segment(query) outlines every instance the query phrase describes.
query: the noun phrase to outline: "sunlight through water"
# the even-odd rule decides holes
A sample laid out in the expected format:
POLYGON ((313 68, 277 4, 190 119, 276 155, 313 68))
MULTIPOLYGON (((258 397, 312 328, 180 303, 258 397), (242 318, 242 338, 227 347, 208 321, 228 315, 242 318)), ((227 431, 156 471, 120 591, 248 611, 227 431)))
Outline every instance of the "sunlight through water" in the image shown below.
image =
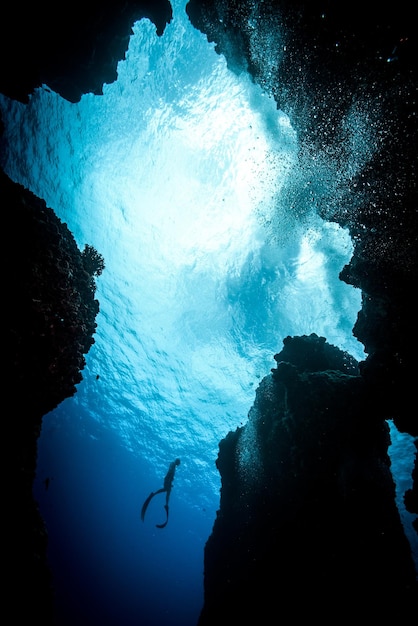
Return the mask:
MULTIPOLYGON (((56 477, 74 472, 83 477, 78 486, 60 492, 61 530, 72 519, 68 542, 74 548, 80 519, 72 518, 74 504, 87 487, 92 467, 111 484, 112 501, 103 504, 104 493, 91 488, 85 501, 101 525, 103 517, 113 520, 117 542, 105 538, 106 550, 121 549, 122 537, 132 536, 119 526, 128 519, 114 514, 133 497, 134 537, 148 531, 138 522, 141 499, 158 486, 171 460, 181 457, 172 498, 177 504, 177 519, 188 520, 178 531, 187 533, 188 551, 177 552, 171 562, 159 546, 151 558, 160 564, 158 577, 180 576, 178 564, 199 545, 198 564, 187 570, 186 596, 192 579, 202 588, 203 547, 219 504, 220 479, 215 464, 220 439, 246 421, 259 381, 270 372, 285 336, 316 333, 359 359, 365 358, 362 347, 351 334, 361 302, 359 291, 338 280, 339 272, 350 259, 353 247, 347 231, 318 217, 315 204, 296 192, 303 176, 297 136, 288 118, 245 72, 235 75, 205 36, 191 26, 185 11, 186 0, 173 1, 174 18, 159 38, 154 25, 145 18, 134 25, 125 61, 119 62, 117 82, 103 87, 103 96, 84 95, 78 104, 71 104, 45 86, 35 91, 27 106, 0 96, 5 126, 2 165, 7 174, 42 198, 70 228, 81 250, 87 242, 105 257, 105 270, 97 280, 97 295, 100 305, 95 338, 76 394, 43 419, 38 472, 53 472, 56 477), (112 451, 116 440, 132 473, 113 486, 117 473, 115 459, 112 474, 90 451, 97 445, 112 451), (77 453, 76 440, 89 450, 90 465, 77 453), (205 518, 198 529, 189 527, 192 512, 205 518)), ((84 544, 86 562, 94 562, 95 540, 84 544)), ((140 555, 134 567, 143 567, 149 580, 148 561, 140 555)), ((47 521, 56 515, 50 503, 42 506, 47 521)), ((322 167, 318 176, 332 182, 333 176, 322 167)), ((155 546, 154 535, 143 540, 155 546)), ((125 550, 131 555, 134 538, 125 550)))
POLYGON ((167 457, 181 453, 193 464, 207 463, 203 481, 216 494, 219 485, 214 463, 219 440, 246 417, 259 379, 268 373, 285 335, 315 332, 359 358, 363 350, 350 333, 360 306, 360 293, 338 280, 338 273, 351 256, 352 248, 348 233, 336 225, 324 222, 308 207, 291 208, 288 197, 298 165, 298 142, 288 119, 246 74, 234 75, 202 34, 191 26, 180 1, 162 38, 156 36, 154 24, 145 19, 135 24, 126 59, 118 64, 118 82, 104 86, 103 96, 84 95, 79 104, 70 104, 45 87, 36 91, 28 106, 10 103, 6 136, 9 142, 8 173, 44 199, 70 227, 80 247, 89 242, 105 257, 106 270, 98 282, 99 313, 96 343, 88 355, 85 381, 80 385, 76 402, 85 403, 93 418, 118 431, 127 446, 139 455, 152 447, 154 465, 165 467, 167 457), (90 384, 88 371, 99 372, 107 395, 90 384), (25 163, 18 150, 24 141, 25 163))

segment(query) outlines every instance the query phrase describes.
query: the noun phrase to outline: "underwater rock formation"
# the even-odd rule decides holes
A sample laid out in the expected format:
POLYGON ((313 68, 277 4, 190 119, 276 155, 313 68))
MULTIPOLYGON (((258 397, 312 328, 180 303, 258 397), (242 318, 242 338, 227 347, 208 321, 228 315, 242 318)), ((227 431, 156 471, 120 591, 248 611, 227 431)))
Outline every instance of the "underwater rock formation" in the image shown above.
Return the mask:
POLYGON ((220 509, 205 549, 205 603, 198 626, 219 623, 220 615, 225 622, 238 623, 253 614, 260 623, 269 623, 272 614, 292 615, 292 621, 320 618, 331 624, 337 611, 343 610, 345 619, 354 619, 361 614, 364 618, 407 617, 417 596, 414 565, 395 503, 395 492, 388 455, 388 427, 369 401, 367 388, 352 358, 314 334, 309 336, 285 338, 283 350, 275 357, 278 366, 260 384, 246 425, 229 434, 220 444, 217 464, 222 480, 220 509))
POLYGON ((100 274, 104 266, 101 256, 90 246, 81 252, 67 227, 44 202, 0 173, 0 188, 3 210, 3 221, 7 235, 6 284, 3 316, 6 339, 5 370, 5 390, 10 400, 9 409, 11 414, 5 419, 8 474, 10 478, 11 498, 7 512, 7 541, 11 540, 7 580, 13 600, 13 620, 25 622, 29 608, 24 600, 31 599, 30 615, 44 624, 52 623, 52 600, 49 569, 46 564, 47 534, 31 492, 36 471, 37 445, 43 416, 77 391, 75 385, 81 381, 87 353, 93 343, 99 304, 95 297, 95 276, 100 274))
POLYGON ((109 0, 105 2, 89 0, 89 2, 73 1, 64 10, 61 4, 41 3, 11 3, 3 10, 2 23, 5 36, 0 37, 0 57, 1 61, 0 92, 9 97, 26 103, 36 87, 46 85, 70 102, 78 102, 84 93, 102 94, 102 86, 117 80, 117 63, 125 57, 134 22, 143 18, 149 18, 156 26, 157 35, 161 35, 166 25, 172 19, 172 8, 169 0, 109 0))

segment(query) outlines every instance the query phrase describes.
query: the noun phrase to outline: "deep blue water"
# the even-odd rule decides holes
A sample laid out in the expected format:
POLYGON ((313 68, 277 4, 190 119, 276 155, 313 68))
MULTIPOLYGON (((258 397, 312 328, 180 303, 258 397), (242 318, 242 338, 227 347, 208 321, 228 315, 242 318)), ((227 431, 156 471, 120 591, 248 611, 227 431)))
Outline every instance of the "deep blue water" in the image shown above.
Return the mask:
MULTIPOLYGON (((219 504, 220 481, 215 465, 219 440, 246 420, 259 380, 268 373, 286 335, 317 333, 361 360, 365 354, 351 333, 360 305, 360 292, 338 280, 338 274, 353 252, 348 232, 317 217, 314 189, 330 196, 347 173, 353 174, 371 153, 364 122, 355 110, 349 120, 352 150, 346 169, 323 156, 314 164, 316 177, 298 154, 298 137, 286 115, 245 74, 233 75, 205 37, 191 26, 184 11, 185 0, 175 0, 174 19, 160 39, 148 19, 135 24, 126 60, 118 65, 118 81, 105 87, 103 96, 85 95, 78 104, 70 104, 45 87, 36 91, 27 106, 0 98, 6 128, 2 146, 4 170, 47 202, 72 231, 80 248, 89 242, 105 257, 106 270, 97 280, 98 328, 77 393, 44 418, 34 492, 49 530, 49 556, 57 592, 58 626, 131 626, 190 626, 196 623, 203 601, 203 550, 219 504), (164 522, 163 496, 155 497, 142 523, 139 512, 146 496, 161 487, 168 464, 180 456, 170 503, 170 523, 161 531, 154 524, 164 522)), ((408 476, 410 460, 403 469, 408 476)))
MULTIPOLYGON (((78 404, 67 402, 46 418, 39 448, 40 458, 35 492, 41 504, 49 529, 49 552, 61 609, 60 624, 151 625, 196 623, 202 600, 202 554, 205 538, 210 531, 210 512, 205 511, 199 491, 191 489, 190 496, 195 498, 195 506, 186 506, 182 501, 180 488, 182 480, 175 481, 170 501, 170 520, 165 530, 155 529, 155 524, 164 521, 163 499, 149 507, 144 524, 140 519, 141 503, 149 493, 162 486, 162 476, 152 476, 149 460, 128 453, 114 432, 93 421, 78 404), (46 476, 51 479, 47 491, 43 481, 46 476)), ((183 458, 184 472, 188 472, 187 458, 183 458)))

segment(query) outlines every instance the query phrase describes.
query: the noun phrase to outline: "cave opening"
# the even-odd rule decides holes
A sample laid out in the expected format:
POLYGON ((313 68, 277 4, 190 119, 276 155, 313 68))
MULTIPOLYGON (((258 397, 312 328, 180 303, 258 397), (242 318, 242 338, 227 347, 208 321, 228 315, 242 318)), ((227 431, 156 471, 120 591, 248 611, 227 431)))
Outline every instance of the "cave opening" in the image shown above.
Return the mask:
MULTIPOLYGON (((219 477, 214 463, 219 440, 246 420, 258 382, 268 373, 284 336, 317 333, 361 361, 365 352, 351 332, 361 305, 360 291, 340 281, 338 275, 354 250, 347 230, 318 216, 317 197, 338 189, 341 164, 323 158, 315 178, 305 159, 301 159, 297 133, 271 97, 251 80, 245 70, 234 74, 206 38, 189 24, 184 0, 173 1, 174 17, 160 38, 148 19, 135 23, 126 59, 118 64, 118 80, 104 87, 102 96, 84 95, 78 104, 70 104, 47 87, 38 88, 26 106, 0 97, 5 124, 3 169, 13 178, 45 200, 71 229, 79 246, 93 245, 105 258, 106 270, 97 282, 100 310, 96 335, 77 394, 44 418, 35 491, 50 532, 50 559, 59 589, 60 609, 72 623, 87 613, 104 625, 113 623, 120 610, 127 616, 123 624, 136 623, 141 613, 151 625, 170 615, 173 623, 195 623, 203 600, 203 547, 212 525, 219 499, 219 477), (159 484, 171 459, 181 457, 172 498, 172 519, 163 538, 138 520, 141 499, 159 484), (47 493, 43 487, 46 475, 52 477, 47 493), (97 576, 97 562, 105 561, 97 576)), ((352 149, 347 158, 350 169, 358 168, 358 153, 369 150, 358 110, 347 121, 352 149)), ((160 510, 149 511, 159 521, 160 510)))

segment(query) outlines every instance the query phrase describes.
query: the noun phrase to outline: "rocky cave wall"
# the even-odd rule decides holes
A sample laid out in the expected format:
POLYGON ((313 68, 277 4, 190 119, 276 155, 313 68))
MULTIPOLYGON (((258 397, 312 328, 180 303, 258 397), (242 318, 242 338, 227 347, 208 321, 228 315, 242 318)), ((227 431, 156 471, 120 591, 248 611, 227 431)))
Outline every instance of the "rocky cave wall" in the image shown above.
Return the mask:
POLYGON ((95 297, 95 276, 100 274, 103 268, 103 261, 100 255, 89 245, 81 252, 68 228, 44 202, 22 187, 13 183, 0 170, 0 184, 5 230, 9 244, 3 248, 8 256, 4 260, 6 277, 3 320, 5 325, 6 343, 4 376, 8 410, 5 419, 5 440, 7 474, 10 491, 7 504, 5 540, 7 544, 6 574, 7 586, 10 590, 6 597, 13 601, 12 614, 16 621, 25 621, 28 610, 44 625, 52 622, 52 585, 46 559, 47 532, 31 493, 36 470, 37 442, 41 429, 43 416, 76 392, 76 384, 81 381, 85 357, 93 343, 99 304, 95 297))
POLYGON ((369 395, 367 386, 354 361, 323 338, 314 335, 286 338, 281 352, 275 356, 278 365, 259 385, 247 424, 228 434, 220 443, 217 463, 222 479, 220 508, 205 549, 205 601, 198 626, 217 624, 221 618, 227 623, 239 623, 253 614, 259 623, 269 623, 282 615, 294 622, 320 619, 325 623, 333 623, 342 619, 355 622, 360 614, 364 620, 408 619, 416 606, 417 593, 416 574, 409 544, 403 531, 395 501, 395 491, 388 454, 389 431, 369 395))
POLYGON ((103 83, 111 83, 117 79, 117 63, 125 56, 134 22, 145 17, 151 20, 156 26, 157 33, 161 35, 172 16, 172 8, 169 0, 109 0, 102 2, 95 0, 74 0, 66 6, 41 0, 36 3, 9 3, 1 9, 0 57, 1 61, 0 92, 9 97, 26 103, 35 88, 44 84, 71 102, 78 102, 84 93, 102 94, 103 83))
MULTIPOLYGON (((301 617, 331 615, 332 596, 338 600, 343 613, 361 611, 360 598, 385 617, 398 599, 406 609, 413 590, 411 560, 394 503, 394 491, 387 454, 388 435, 384 419, 393 419, 399 429, 418 436, 417 417, 413 410, 416 351, 413 293, 417 283, 416 112, 416 34, 411 4, 403 1, 365 12, 363 4, 292 0, 192 0, 187 6, 192 22, 214 42, 235 72, 246 67, 289 116, 300 138, 301 155, 315 179, 315 163, 330 153, 344 161, 345 115, 352 104, 372 102, 371 127, 383 118, 387 122, 377 129, 374 156, 336 197, 317 198, 322 216, 349 228, 355 247, 353 259, 341 272, 341 279, 362 289, 363 305, 353 332, 364 345, 369 356, 358 366, 335 352, 320 337, 286 339, 276 370, 261 383, 247 427, 230 434, 220 443, 218 465, 222 480, 221 507, 205 552, 205 604, 200 624, 219 623, 220 615, 269 615, 266 608, 277 616, 280 608, 298 611, 301 617), (312 353, 322 354, 319 362, 312 366, 312 353)), ((0 186, 7 233, 13 243, 8 262, 6 333, 7 358, 6 389, 11 391, 13 400, 6 437, 13 459, 10 476, 12 515, 6 539, 11 538, 9 586, 22 602, 12 604, 15 617, 30 599, 32 618, 51 624, 51 592, 45 558, 47 536, 30 493, 36 464, 36 443, 43 415, 74 392, 92 338, 97 305, 84 277, 81 255, 66 228, 43 203, 1 175, 0 186), (69 267, 82 283, 69 282, 69 267), (73 320, 62 329, 60 319, 73 320), (74 292, 79 308, 74 313, 74 292)), ((35 87, 44 83, 74 103, 86 92, 101 94, 102 84, 116 80, 116 64, 126 52, 132 22, 146 15, 155 21, 159 35, 172 15, 168 0, 109 2, 71 3, 65 14, 48 3, 2 7, 0 92, 25 103, 35 87)), ((406 499, 409 509, 417 513, 417 481, 406 499)))

